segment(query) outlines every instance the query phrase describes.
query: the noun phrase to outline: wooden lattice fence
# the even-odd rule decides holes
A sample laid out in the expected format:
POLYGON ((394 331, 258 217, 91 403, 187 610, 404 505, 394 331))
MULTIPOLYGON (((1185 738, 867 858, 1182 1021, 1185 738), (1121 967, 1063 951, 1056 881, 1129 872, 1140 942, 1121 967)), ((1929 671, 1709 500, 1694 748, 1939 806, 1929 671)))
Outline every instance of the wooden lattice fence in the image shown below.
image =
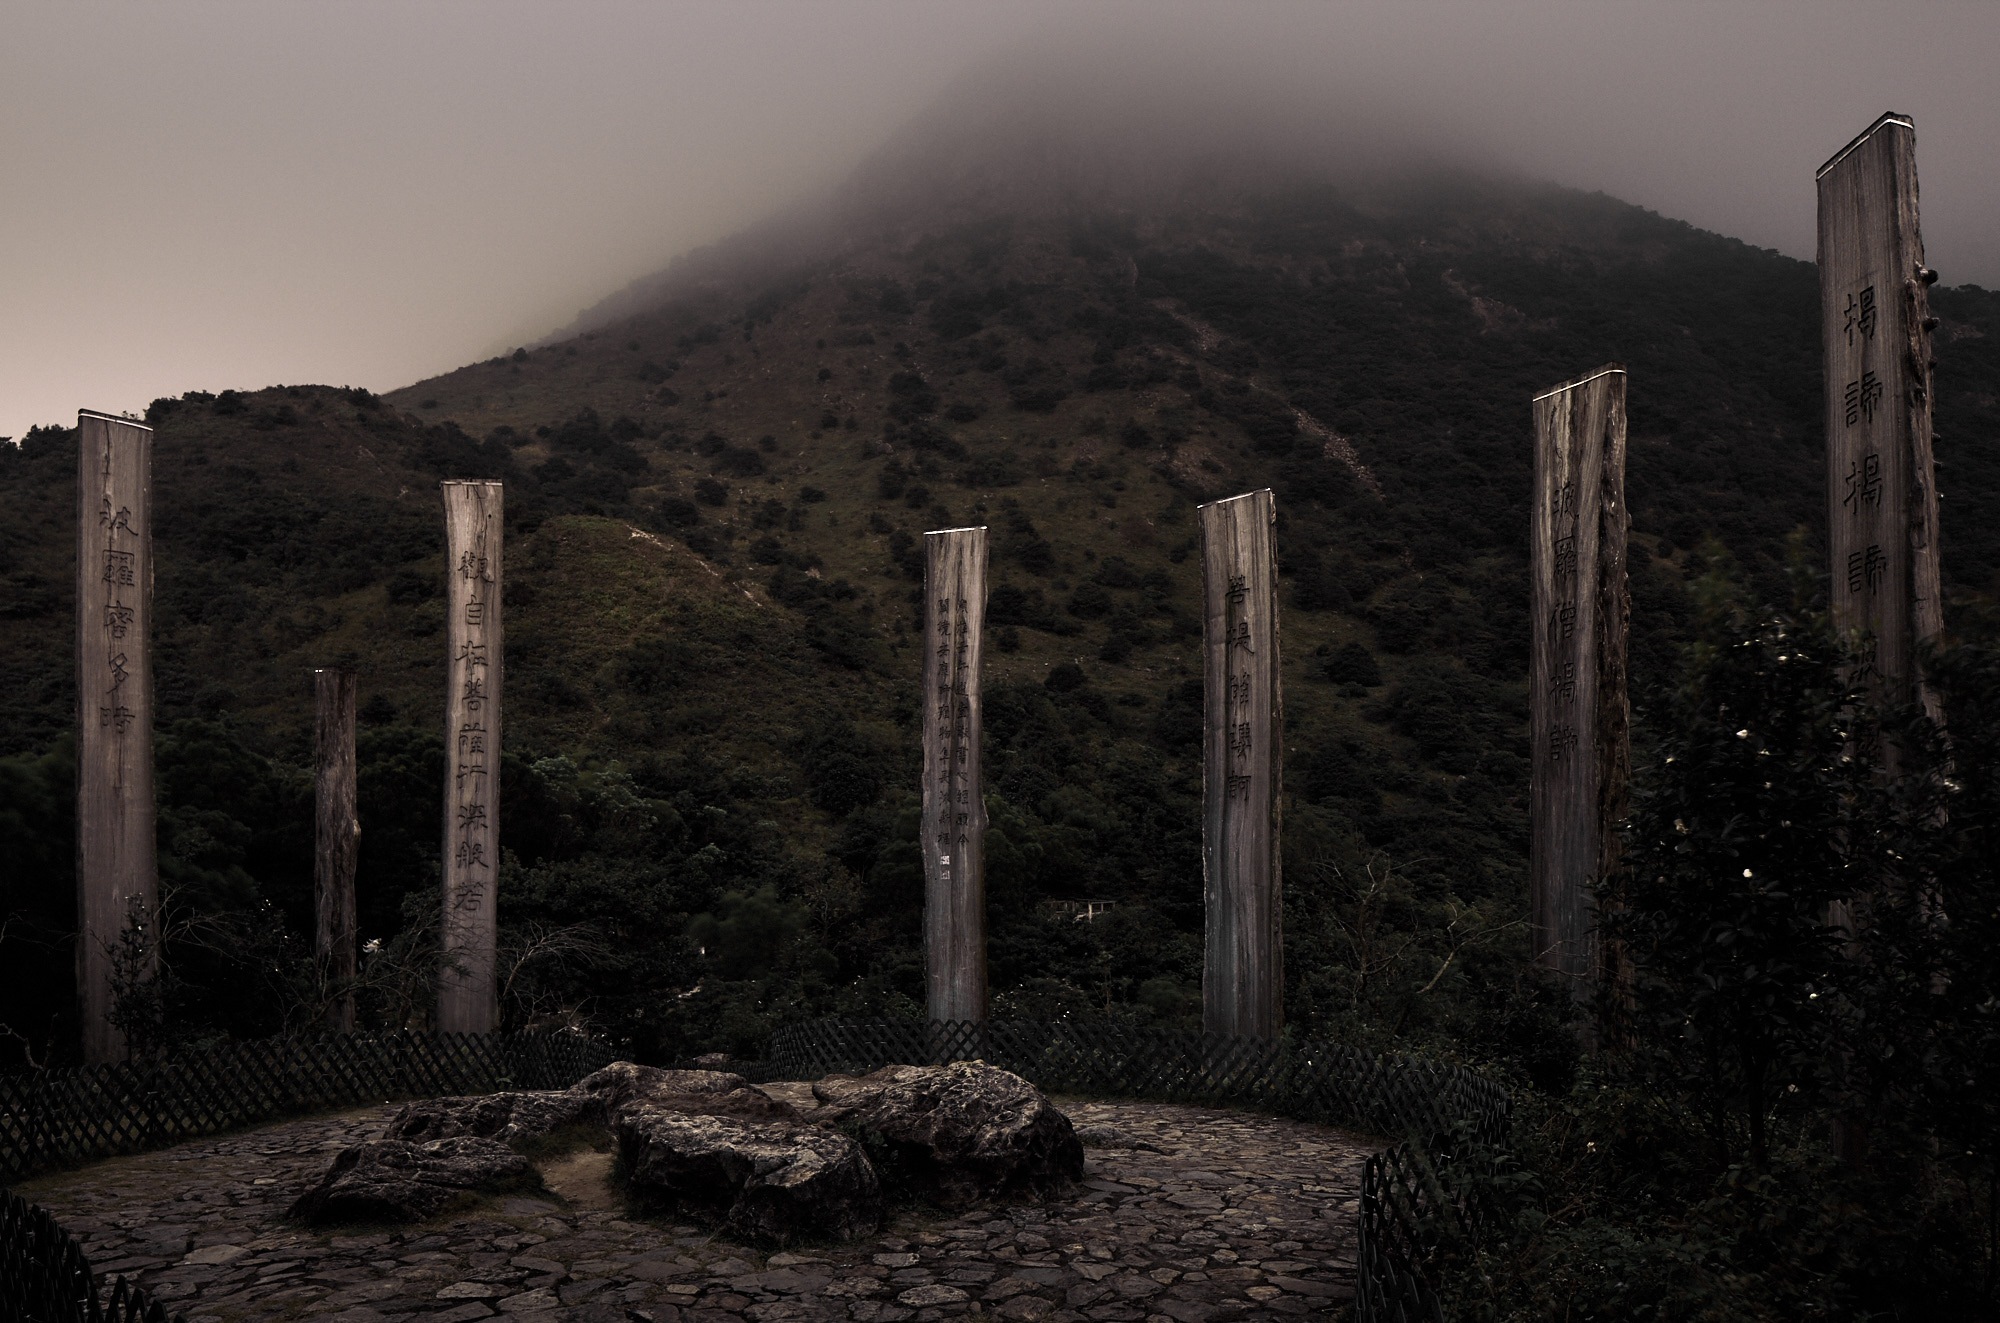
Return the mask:
POLYGON ((393 1098, 563 1087, 611 1059, 607 1048, 578 1034, 475 1035, 391 1033, 308 1039, 278 1039, 231 1043, 154 1062, 114 1064, 0 1077, 0 1178, 12 1180, 38 1170, 154 1148, 286 1114, 393 1098))
POLYGON ((893 1064, 932 1064, 977 1058, 1020 1075, 1047 1091, 1132 1096, 1182 1102, 1238 1105, 1403 1139, 1370 1159, 1364 1172, 1357 1250, 1357 1319, 1367 1323, 1442 1323, 1442 1308, 1427 1271, 1443 1242, 1477 1238, 1480 1209, 1450 1177, 1467 1148, 1491 1150, 1505 1143, 1511 1118, 1506 1090, 1473 1072, 1412 1057, 1376 1056, 1335 1044, 1221 1037, 1194 1032, 1087 1023, 826 1022, 790 1026, 774 1036, 768 1056, 773 1077, 812 1078, 831 1072, 862 1073, 893 1064))
MULTIPOLYGON (((395 1098, 563 1088, 614 1059, 606 1046, 578 1034, 471 1035, 393 1033, 230 1043, 161 1061, 130 1063, 0 1077, 0 1178, 12 1180, 33 1172, 158 1147, 295 1113, 395 1098)), ((0 1189, 0 1323, 171 1323, 163 1307, 121 1277, 111 1284, 95 1281, 83 1250, 46 1212, 0 1189)))

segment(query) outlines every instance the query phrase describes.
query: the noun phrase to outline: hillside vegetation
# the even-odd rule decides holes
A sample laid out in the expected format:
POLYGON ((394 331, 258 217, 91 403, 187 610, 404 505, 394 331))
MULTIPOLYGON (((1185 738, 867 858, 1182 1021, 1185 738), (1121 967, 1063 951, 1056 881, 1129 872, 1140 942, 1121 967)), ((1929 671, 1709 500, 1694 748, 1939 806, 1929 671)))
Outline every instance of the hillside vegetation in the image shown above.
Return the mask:
MULTIPOLYGON (((1530 394, 1609 358, 1630 366, 1634 696, 1642 739, 1686 628, 1684 582, 1725 547, 1753 584, 1777 585, 1786 533, 1821 521, 1815 278, 1811 267, 1593 195, 1450 175, 1369 188, 1291 181, 1230 197, 894 226, 856 221, 796 267, 741 255, 738 279, 662 280, 656 308, 385 395, 315 386, 189 394, 155 402, 163 869, 191 913, 267 905, 295 944, 309 914, 309 668, 352 664, 363 676, 364 937, 413 941, 434 882, 442 650, 439 478, 495 477, 508 483, 507 913, 535 929, 590 924, 581 948, 525 965, 509 1015, 577 1014, 654 1055, 715 1043, 752 1051, 779 1016, 900 1005, 920 994, 914 818, 919 543, 923 529, 978 522, 993 530, 988 719, 994 981, 1003 1003, 1185 1018, 1199 983, 1197 503, 1266 485, 1278 492, 1286 677, 1289 1014, 1305 1030, 1477 1045, 1561 1072, 1571 1053, 1542 994, 1520 980, 1525 857, 1525 542, 1530 394), (1112 899, 1111 920, 1079 928, 1041 901, 1112 899), (1419 938, 1370 952, 1371 924, 1419 938)), ((65 833, 74 437, 50 427, 1 455, 0 743, 39 832, 65 833)), ((2000 471, 1982 438, 2000 421, 2000 297, 1972 288, 1938 291, 1946 569, 1956 603, 1984 594, 2000 561, 1995 523, 1950 512, 1991 508, 2000 471)), ((43 958, 14 966, 31 1039, 60 1042, 68 856, 56 849, 26 889, 43 958)), ((281 1012, 219 997, 227 958, 204 947, 177 967, 192 1025, 260 1032, 281 1012)))

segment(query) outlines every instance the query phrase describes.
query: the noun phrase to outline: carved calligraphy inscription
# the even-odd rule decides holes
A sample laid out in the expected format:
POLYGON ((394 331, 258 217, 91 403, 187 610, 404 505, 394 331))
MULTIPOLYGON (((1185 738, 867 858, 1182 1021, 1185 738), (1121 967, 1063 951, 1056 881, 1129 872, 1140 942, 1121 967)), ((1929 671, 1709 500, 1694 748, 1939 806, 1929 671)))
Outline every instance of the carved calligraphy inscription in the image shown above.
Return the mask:
POLYGON ((501 583, 503 490, 500 483, 448 482, 442 485, 447 531, 447 745, 450 755, 444 807, 444 879, 445 945, 451 967, 440 977, 439 1028, 457 1032, 491 1032, 497 1023, 496 952, 497 926, 495 873, 498 862, 498 781, 502 679, 501 583))
POLYGON ((1826 401, 1828 528, 1833 612, 1841 626, 1872 638, 1870 659, 1856 677, 1881 687, 1889 700, 1934 702, 1918 674, 1916 643, 1941 631, 1931 426, 1932 401, 1926 268, 1918 220, 1913 123, 1905 116, 1885 115, 1817 171, 1819 264, 1826 401))
POLYGON ((926 887, 924 921, 928 1012, 932 1019, 982 1021, 987 1017, 985 910, 983 859, 985 825, 980 758, 981 720, 980 656, 986 595, 987 539, 984 527, 934 531, 925 535, 924 772, 921 826, 926 887))
POLYGON ((1272 494, 1264 490, 1201 507, 1205 608, 1205 777, 1203 854, 1207 896, 1204 972, 1204 1028, 1213 1033, 1271 1038, 1281 1030, 1283 1016, 1279 841, 1280 700, 1272 494))
POLYGON ((152 673, 150 663, 150 615, 153 583, 150 535, 150 428, 122 418, 84 412, 78 425, 77 618, 76 622, 78 879, 81 933, 77 966, 85 1059, 99 1063, 123 1056, 123 1037, 111 1023, 111 953, 129 924, 138 923, 141 947, 146 946, 157 889, 154 834, 152 673))

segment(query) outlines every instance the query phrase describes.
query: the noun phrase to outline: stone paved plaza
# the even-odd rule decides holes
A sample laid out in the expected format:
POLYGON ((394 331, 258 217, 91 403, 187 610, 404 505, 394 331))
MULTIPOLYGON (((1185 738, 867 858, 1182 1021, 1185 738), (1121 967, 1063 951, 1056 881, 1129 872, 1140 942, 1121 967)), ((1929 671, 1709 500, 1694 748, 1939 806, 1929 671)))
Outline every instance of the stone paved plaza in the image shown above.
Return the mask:
MULTIPOLYGON (((285 1220, 285 1211, 345 1145, 380 1135, 394 1106, 282 1124, 45 1177, 19 1188, 80 1238, 99 1273, 132 1276, 193 1323, 231 1323, 239 1319, 310 1319, 318 1323, 463 1323, 500 1314, 495 1323, 574 1320, 578 1323, 847 1323, 928 1323, 954 1315, 993 1314, 1012 1323, 1165 1323, 1341 1317, 1352 1295, 1355 1215, 1368 1142, 1324 1127, 1245 1113, 1175 1105, 1057 1099, 1088 1143, 1085 1185, 1062 1203, 981 1205, 963 1216, 902 1210, 881 1234, 841 1245, 798 1245, 770 1254, 687 1225, 629 1219, 610 1184, 611 1155, 586 1151, 542 1163, 550 1197, 509 1196, 423 1225, 314 1233, 285 1220)), ((814 1104, 808 1086, 776 1084, 766 1090, 806 1110, 814 1104)))

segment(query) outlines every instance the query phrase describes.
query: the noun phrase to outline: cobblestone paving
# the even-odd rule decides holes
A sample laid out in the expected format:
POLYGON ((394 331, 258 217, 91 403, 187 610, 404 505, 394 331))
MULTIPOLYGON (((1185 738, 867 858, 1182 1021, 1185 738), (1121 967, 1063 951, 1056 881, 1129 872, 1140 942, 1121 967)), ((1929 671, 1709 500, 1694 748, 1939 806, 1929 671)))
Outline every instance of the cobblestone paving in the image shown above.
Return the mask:
MULTIPOLYGON (((881 1235, 846 1244, 801 1246, 767 1255, 689 1226, 626 1219, 606 1190, 570 1200, 509 1197, 417 1227, 314 1234, 283 1219, 342 1146, 379 1135, 394 1107, 295 1122, 102 1164, 20 1186, 82 1240, 97 1272, 134 1277, 193 1323, 306 1318, 315 1323, 464 1323, 492 1316, 497 1323, 927 1323, 951 1317, 996 1315, 1007 1323, 1194 1323, 1341 1317, 1352 1295, 1354 1224, 1368 1142, 1306 1123, 1190 1106, 1058 1099, 1077 1127, 1108 1144, 1089 1148, 1085 1186, 1063 1203, 981 1205, 962 1217, 901 1212, 881 1235)), ((551 1183, 576 1195, 577 1173, 592 1164, 572 1159, 551 1183)), ((769 1088, 809 1106, 803 1085, 769 1088)))

